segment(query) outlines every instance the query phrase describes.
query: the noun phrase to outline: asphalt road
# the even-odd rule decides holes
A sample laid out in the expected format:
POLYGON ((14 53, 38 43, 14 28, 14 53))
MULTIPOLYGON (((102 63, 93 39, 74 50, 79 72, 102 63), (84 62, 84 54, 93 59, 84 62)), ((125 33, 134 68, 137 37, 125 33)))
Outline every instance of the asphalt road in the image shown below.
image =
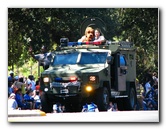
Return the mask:
POLYGON ((106 112, 98 112, 74 113, 57 113, 45 114, 44 112, 38 111, 18 111, 20 110, 13 112, 8 112, 8 122, 59 122, 57 123, 62 122, 154 122, 159 122, 159 111, 124 111, 106 112))

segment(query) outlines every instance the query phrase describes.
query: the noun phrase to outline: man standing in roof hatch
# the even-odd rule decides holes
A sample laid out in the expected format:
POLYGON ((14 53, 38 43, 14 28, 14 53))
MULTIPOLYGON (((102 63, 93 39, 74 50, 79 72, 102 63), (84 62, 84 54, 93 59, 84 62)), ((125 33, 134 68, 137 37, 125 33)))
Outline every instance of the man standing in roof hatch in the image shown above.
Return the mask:
POLYGON ((41 50, 41 54, 36 54, 35 56, 31 47, 29 49, 29 53, 35 60, 39 61, 39 64, 41 67, 42 65, 44 70, 48 69, 51 62, 52 56, 52 54, 51 53, 47 51, 47 47, 46 46, 42 46, 41 50))

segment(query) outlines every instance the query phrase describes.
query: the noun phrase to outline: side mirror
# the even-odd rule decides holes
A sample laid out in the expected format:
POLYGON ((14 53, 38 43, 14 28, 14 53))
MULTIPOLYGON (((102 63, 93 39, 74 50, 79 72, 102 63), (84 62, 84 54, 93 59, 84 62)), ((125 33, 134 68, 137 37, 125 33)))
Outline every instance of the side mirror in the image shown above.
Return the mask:
POLYGON ((108 56, 107 59, 107 63, 111 65, 112 63, 113 65, 113 57, 112 56, 108 56))

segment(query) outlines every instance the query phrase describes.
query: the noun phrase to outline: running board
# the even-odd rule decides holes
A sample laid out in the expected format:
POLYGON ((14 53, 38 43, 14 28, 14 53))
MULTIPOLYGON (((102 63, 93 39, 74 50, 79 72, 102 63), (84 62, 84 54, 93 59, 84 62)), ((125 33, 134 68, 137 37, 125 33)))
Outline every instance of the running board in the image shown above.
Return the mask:
POLYGON ((127 98, 128 96, 129 95, 125 95, 121 96, 113 96, 116 98, 127 98))
POLYGON ((127 98, 129 96, 127 95, 120 95, 120 92, 118 91, 111 91, 111 98, 127 98))

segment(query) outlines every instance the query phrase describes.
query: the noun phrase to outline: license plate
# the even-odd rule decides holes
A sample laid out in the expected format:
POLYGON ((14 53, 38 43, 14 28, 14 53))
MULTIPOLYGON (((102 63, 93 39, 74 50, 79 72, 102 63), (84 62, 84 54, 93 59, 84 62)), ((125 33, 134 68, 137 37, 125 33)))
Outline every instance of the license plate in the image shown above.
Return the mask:
POLYGON ((60 93, 69 93, 69 90, 67 89, 64 89, 60 90, 60 93))

